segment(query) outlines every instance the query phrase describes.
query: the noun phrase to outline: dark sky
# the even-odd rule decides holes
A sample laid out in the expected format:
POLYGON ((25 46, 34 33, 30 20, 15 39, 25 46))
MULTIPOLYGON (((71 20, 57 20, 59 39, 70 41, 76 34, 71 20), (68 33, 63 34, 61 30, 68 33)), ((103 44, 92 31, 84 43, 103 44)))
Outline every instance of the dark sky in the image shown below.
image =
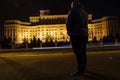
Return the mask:
MULTIPOLYGON (((66 14, 68 11, 70 7, 70 4, 72 0, 0 0, 0 20, 3 19, 19 19, 28 18, 30 16, 39 15, 39 10, 42 9, 50 9, 51 11, 51 13, 56 14, 66 14)), ((96 16, 109 15, 118 15, 120 14, 119 7, 120 7, 119 2, 118 0, 82 0, 82 4, 83 3, 86 10, 90 13, 91 13, 96 16)))

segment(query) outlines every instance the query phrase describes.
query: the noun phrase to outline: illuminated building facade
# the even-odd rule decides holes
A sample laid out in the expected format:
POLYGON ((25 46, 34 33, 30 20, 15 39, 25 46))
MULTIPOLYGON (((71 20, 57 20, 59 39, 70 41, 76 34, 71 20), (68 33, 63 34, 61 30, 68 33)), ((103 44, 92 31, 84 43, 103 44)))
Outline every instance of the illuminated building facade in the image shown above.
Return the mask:
POLYGON ((93 20, 91 20, 91 24, 92 26, 91 27, 89 26, 90 35, 93 37, 91 38, 96 37, 97 40, 99 40, 103 38, 105 36, 111 35, 115 36, 116 34, 120 34, 120 25, 118 19, 118 17, 116 16, 106 16, 99 19, 93 20))
MULTIPOLYGON (((19 20, 6 20, 4 26, 4 33, 6 37, 11 37, 13 42, 16 42, 14 43, 18 44, 22 43, 25 38, 29 43, 30 41, 34 36, 37 40, 39 38, 42 42, 46 42, 44 41, 48 38, 50 38, 54 41, 69 41, 69 36, 67 35, 65 22, 67 17, 67 15, 49 15, 49 10, 41 10, 40 12, 40 16, 31 16, 29 17, 30 21, 31 22, 23 22, 19 20)), ((89 15, 89 20, 91 21, 88 25, 89 30, 88 34, 89 32, 89 41, 91 41, 96 35, 97 40, 98 40, 104 36, 106 36, 112 33, 113 34, 117 33, 115 32, 120 32, 118 28, 118 25, 116 21, 116 17, 104 17, 100 19, 92 20, 92 15, 89 15)))

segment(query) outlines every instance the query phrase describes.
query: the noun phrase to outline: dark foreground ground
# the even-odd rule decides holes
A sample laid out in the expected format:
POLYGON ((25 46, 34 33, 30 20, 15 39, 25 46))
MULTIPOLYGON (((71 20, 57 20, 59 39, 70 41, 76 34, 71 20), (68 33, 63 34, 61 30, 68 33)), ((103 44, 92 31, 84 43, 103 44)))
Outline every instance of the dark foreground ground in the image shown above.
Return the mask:
POLYGON ((0 56, 0 80, 120 80, 120 52, 119 50, 109 51, 99 51, 87 52, 87 58, 88 58, 86 75, 84 79, 79 78, 74 78, 70 76, 70 73, 76 71, 76 61, 75 56, 71 53, 73 52, 65 52, 65 48, 64 51, 58 52, 56 51, 52 52, 48 51, 40 52, 27 52, 5 53, 1 53, 0 56))

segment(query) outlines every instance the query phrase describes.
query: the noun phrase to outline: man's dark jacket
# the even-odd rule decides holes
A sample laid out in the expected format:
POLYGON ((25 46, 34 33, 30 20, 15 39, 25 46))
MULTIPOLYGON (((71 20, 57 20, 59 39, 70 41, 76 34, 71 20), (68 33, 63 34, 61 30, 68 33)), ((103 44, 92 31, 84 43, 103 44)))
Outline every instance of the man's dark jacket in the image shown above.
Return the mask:
POLYGON ((70 36, 88 36, 88 14, 83 10, 79 8, 75 7, 71 8, 68 14, 68 17, 66 22, 67 34, 70 36))

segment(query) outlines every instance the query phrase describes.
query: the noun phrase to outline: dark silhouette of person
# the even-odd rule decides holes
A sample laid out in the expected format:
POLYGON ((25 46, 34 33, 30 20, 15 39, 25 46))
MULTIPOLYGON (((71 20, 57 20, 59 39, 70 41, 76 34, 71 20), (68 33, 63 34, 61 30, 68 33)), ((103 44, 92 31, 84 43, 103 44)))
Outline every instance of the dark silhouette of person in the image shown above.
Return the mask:
POLYGON ((88 16, 87 12, 83 9, 82 3, 81 5, 80 1, 76 0, 73 0, 71 4, 71 8, 68 14, 68 17, 66 21, 67 34, 70 36, 70 39, 72 46, 73 51, 76 57, 77 62, 78 64, 78 68, 77 72, 72 73, 71 76, 84 76, 86 68, 86 60, 87 62, 86 55, 86 47, 88 39, 88 16))

